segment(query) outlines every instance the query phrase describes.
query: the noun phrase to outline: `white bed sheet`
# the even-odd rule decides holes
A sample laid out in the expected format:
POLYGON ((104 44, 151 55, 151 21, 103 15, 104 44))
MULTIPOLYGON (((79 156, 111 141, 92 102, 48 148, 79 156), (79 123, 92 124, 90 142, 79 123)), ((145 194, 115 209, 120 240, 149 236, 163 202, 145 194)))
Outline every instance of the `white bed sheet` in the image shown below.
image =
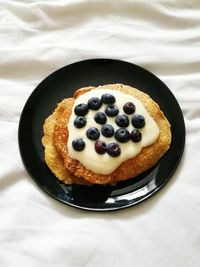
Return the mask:
POLYGON ((199 169, 200 133, 200 1, 169 0, 149 1, 142 0, 106 1, 79 0, 57 1, 5 1, 0 1, 0 165, 0 267, 31 266, 108 267, 112 266, 163 267, 173 266, 190 267, 200 266, 200 173, 199 169), (166 83, 178 100, 184 115, 186 127, 186 147, 181 163, 170 182, 156 195, 139 205, 122 211, 103 213, 93 213, 79 210, 59 203, 44 193, 32 180, 25 170, 19 154, 17 134, 20 115, 27 98, 39 82, 52 72, 67 64, 89 58, 117 58, 137 64, 153 72, 166 83))

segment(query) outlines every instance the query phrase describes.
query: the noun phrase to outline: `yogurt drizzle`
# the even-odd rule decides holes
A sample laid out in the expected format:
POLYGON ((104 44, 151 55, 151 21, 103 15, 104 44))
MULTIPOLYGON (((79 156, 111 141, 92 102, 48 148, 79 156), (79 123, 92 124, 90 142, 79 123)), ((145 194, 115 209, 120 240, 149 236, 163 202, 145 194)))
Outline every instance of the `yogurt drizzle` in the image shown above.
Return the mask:
MULTIPOLYGON (((102 89, 98 90, 94 90, 87 92, 76 99, 74 104, 70 118, 68 124, 68 133, 69 131, 67 147, 70 158, 77 160, 88 169, 95 173, 106 175, 111 173, 123 162, 138 155, 143 148, 152 144, 156 141, 159 135, 159 129, 156 123, 147 111, 144 106, 139 100, 132 96, 118 91, 114 91, 109 89, 102 89), (93 127, 98 128, 100 132, 102 125, 95 122, 94 117, 97 112, 104 112, 107 105, 103 104, 100 109, 96 111, 90 110, 85 116, 87 123, 85 127, 78 129, 74 126, 74 120, 76 116, 74 112, 75 106, 81 103, 87 103, 90 98, 95 96, 100 98, 105 93, 113 94, 116 99, 115 105, 117 105, 119 109, 119 114, 124 114, 123 107, 125 103, 129 102, 133 102, 136 106, 136 110, 134 114, 142 114, 145 118, 145 127, 140 130, 142 134, 142 139, 139 143, 135 143, 130 140, 126 143, 120 143, 121 151, 121 155, 115 158, 110 156, 106 153, 102 155, 95 152, 94 145, 95 141, 89 140, 86 136, 86 132, 88 128, 93 127), (80 152, 75 151, 72 146, 72 141, 76 138, 82 138, 85 142, 85 149, 80 152)), ((107 142, 105 143, 117 142, 114 136, 109 138, 101 135, 100 140, 107 142)), ((112 125, 116 131, 119 127, 115 124, 115 118, 107 117, 107 123, 112 125)), ((135 128, 130 124, 126 129, 130 132, 135 128)), ((133 115, 128 115, 130 122, 133 115)))

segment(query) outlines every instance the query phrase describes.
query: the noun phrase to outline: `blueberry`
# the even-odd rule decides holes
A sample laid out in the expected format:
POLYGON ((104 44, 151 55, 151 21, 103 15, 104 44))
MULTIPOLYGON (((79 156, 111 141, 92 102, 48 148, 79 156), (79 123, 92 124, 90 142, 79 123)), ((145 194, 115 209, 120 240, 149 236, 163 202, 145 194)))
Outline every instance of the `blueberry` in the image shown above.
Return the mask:
POLYGON ((136 142, 140 142, 142 138, 142 134, 141 133, 138 129, 134 129, 131 133, 130 137, 132 141, 138 143, 136 142))
POLYGON ((115 119, 116 124, 120 127, 128 127, 129 123, 129 119, 127 115, 118 115, 115 119))
POLYGON ((87 135, 88 139, 93 140, 97 140, 99 138, 100 134, 99 130, 97 128, 93 127, 92 127, 88 129, 86 133, 86 137, 87 135))
POLYGON ((102 135, 106 137, 112 137, 114 134, 114 129, 110 124, 106 124, 102 126, 101 131, 102 135))
POLYGON ((145 119, 143 115, 137 115, 133 116, 132 120, 132 124, 134 127, 139 129, 144 127, 145 125, 145 119))
POLYGON ((112 94, 106 93, 107 94, 103 94, 101 98, 102 103, 108 104, 112 104, 115 103, 116 99, 115 98, 112 94))
POLYGON ((135 105, 131 102, 127 102, 123 107, 124 112, 127 114, 133 114, 134 113, 136 108, 135 109, 135 105))
POLYGON ((110 104, 112 105, 108 105, 105 110, 106 115, 110 117, 116 117, 114 116, 118 115, 119 111, 118 107, 116 105, 110 104))
POLYGON ((94 117, 94 120, 99 124, 105 124, 107 120, 107 119, 106 115, 102 112, 97 112, 94 117))
POLYGON ((130 140, 130 135, 129 131, 124 128, 122 128, 118 129, 115 133, 115 139, 120 142, 123 143, 124 143, 130 140))
POLYGON ((75 118, 74 123, 75 127, 78 128, 82 128, 86 125, 86 121, 85 117, 81 116, 79 116, 75 118))
POLYGON ((85 146, 85 142, 80 138, 73 140, 72 144, 73 148, 77 151, 81 151, 84 150, 85 146))
POLYGON ((83 116, 87 114, 89 109, 88 110, 88 106, 86 104, 82 103, 81 103, 77 105, 76 106, 74 110, 74 111, 77 116, 83 116))
POLYGON ((115 143, 111 143, 107 145, 107 152, 110 156, 115 157, 119 156, 121 154, 121 150, 119 144, 115 143))
POLYGON ((89 99, 87 104, 88 104, 89 109, 93 110, 97 110, 101 107, 102 103, 100 99, 97 97, 93 97, 89 99))
POLYGON ((98 140, 97 142, 96 140, 95 147, 95 151, 99 154, 104 154, 106 151, 106 143, 103 141, 98 140))

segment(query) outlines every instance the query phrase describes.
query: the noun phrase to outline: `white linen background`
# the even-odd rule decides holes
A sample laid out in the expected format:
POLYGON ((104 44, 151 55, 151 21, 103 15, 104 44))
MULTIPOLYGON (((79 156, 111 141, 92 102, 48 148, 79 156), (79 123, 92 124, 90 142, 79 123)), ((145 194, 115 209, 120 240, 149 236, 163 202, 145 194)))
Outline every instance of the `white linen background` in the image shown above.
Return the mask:
POLYGON ((0 164, 0 266, 64 266, 71 267, 114 266, 161 267, 172 266, 193 267, 200 266, 200 176, 199 165, 200 133, 200 0, 185 1, 181 0, 167 1, 147 1, 143 0, 105 1, 70 0, 66 1, 6 1, 0 1, 0 164), (167 84, 179 102, 184 115, 187 134, 185 151, 180 165, 170 181, 160 192, 140 205, 116 212, 100 213, 83 211, 61 204, 44 193, 33 181, 24 169, 19 153, 17 135, 20 114, 27 99, 38 83, 49 74, 65 65, 85 59, 102 57, 120 59, 137 64, 151 71, 167 84))

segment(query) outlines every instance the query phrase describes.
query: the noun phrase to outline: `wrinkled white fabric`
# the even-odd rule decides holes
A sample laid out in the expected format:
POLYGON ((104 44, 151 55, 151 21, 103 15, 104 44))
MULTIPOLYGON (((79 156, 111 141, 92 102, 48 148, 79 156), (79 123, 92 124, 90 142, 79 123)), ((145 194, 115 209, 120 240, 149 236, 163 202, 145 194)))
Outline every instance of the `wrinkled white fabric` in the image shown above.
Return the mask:
POLYGON ((200 1, 169 0, 149 1, 141 0, 105 1, 84 0, 48 1, 9 1, 5 0, 0 2, 0 148, 0 267, 28 266, 107 267, 114 266, 161 267, 175 266, 188 267, 200 266, 200 180, 199 161, 200 137, 200 1), (37 186, 26 172, 21 160, 18 148, 18 123, 22 109, 28 97, 39 82, 52 72, 70 63, 90 58, 102 58, 120 59, 137 64, 151 71, 167 84, 179 102, 185 118, 187 136, 184 155, 180 164, 172 179, 160 192, 140 205, 116 212, 100 213, 86 212, 64 205, 49 197, 37 186))

